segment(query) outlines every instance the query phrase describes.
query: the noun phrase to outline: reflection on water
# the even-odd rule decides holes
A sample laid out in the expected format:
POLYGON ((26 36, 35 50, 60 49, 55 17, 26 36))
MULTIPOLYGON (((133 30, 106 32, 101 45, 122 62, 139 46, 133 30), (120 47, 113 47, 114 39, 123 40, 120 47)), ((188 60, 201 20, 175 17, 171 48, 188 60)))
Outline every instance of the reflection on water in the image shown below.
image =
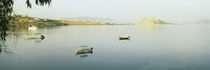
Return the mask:
POLYGON ((6 46, 2 46, 1 48, 0 46, 0 59, 1 63, 10 63, 11 62, 17 64, 21 63, 21 57, 15 53, 7 47, 6 46))
POLYGON ((162 25, 155 24, 157 25, 153 24, 155 25, 143 25, 143 28, 142 26, 141 30, 148 31, 156 31, 160 30, 160 26, 162 25))
POLYGON ((210 29, 209 24, 196 24, 187 26, 183 25, 154 25, 149 26, 145 25, 105 25, 101 26, 89 25, 67 26, 47 27, 39 28, 34 32, 27 29, 29 28, 12 28, 8 31, 8 35, 7 40, 5 44, 9 53, 5 53, 6 48, 1 48, 0 59, 0 68, 3 70, 64 70, 68 69, 75 70, 209 70, 210 61, 209 50, 210 33, 209 31, 210 29), (33 34, 36 33, 42 33, 47 37, 43 40, 25 40, 24 36, 33 34), (78 49, 82 45, 87 45, 92 47, 95 49, 92 52, 86 51, 83 53, 76 54, 76 51, 69 54, 69 50, 74 50, 78 49), (131 37, 130 40, 119 40, 119 36, 128 34, 131 37))
POLYGON ((88 55, 86 54, 80 54, 80 57, 83 58, 88 57, 88 55))
MULTIPOLYGON (((11 21, 15 18, 12 17, 13 10, 14 0, 0 0, 0 63, 1 61, 0 65, 0 69, 3 70, 9 70, 2 67, 9 67, 11 62, 12 65, 13 64, 14 64, 16 63, 11 61, 14 61, 9 59, 12 58, 16 59, 14 58, 16 57, 9 57, 11 56, 15 56, 20 57, 17 55, 11 50, 10 51, 10 47, 8 47, 7 42, 8 42, 7 38, 9 38, 13 40, 14 42, 13 41, 13 45, 14 47, 17 43, 17 39, 18 39, 20 38, 16 38, 20 36, 16 34, 19 34, 19 33, 15 33, 17 32, 15 29, 14 33, 12 29, 11 32, 6 31, 8 30, 8 25, 9 23, 13 24, 15 22, 11 21), (5 66, 4 65, 4 64, 9 64, 5 66), (4 62, 6 61, 8 60, 8 62, 4 62)), ((51 0, 36 0, 36 4, 40 5, 44 6, 42 5, 50 4, 51 2, 51 0)), ((27 0, 26 3, 28 7, 31 7, 31 2, 30 4, 29 0, 27 0)), ((15 68, 13 69, 8 69, 10 70, 14 70, 15 68)), ((9 44, 12 44, 12 43, 9 42, 9 44)), ((21 32, 20 35, 21 34, 22 34, 21 32)), ((10 46, 12 45, 8 45, 10 46)))

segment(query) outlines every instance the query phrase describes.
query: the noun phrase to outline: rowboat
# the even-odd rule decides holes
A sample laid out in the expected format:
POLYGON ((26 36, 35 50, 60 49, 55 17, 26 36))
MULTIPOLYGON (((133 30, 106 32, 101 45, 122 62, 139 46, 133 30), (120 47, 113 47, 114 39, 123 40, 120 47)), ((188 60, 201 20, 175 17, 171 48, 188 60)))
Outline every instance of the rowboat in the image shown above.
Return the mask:
POLYGON ((28 39, 44 39, 46 37, 43 35, 37 35, 41 33, 36 33, 33 37, 32 35, 30 36, 26 36, 23 38, 28 39))
POLYGON ((25 39, 42 39, 46 38, 42 35, 40 36, 25 36, 25 39))
POLYGON ((93 53, 93 48, 83 48, 75 50, 76 55, 89 53, 93 53))
POLYGON ((119 36, 119 40, 123 40, 128 39, 131 37, 129 36, 119 36))

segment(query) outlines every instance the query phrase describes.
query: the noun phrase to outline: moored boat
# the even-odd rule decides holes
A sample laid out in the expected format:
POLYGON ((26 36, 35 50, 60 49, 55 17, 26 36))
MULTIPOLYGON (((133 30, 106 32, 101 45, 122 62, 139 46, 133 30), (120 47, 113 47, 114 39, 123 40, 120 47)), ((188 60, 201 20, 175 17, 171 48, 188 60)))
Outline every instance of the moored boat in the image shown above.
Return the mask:
POLYGON ((35 30, 39 29, 35 26, 32 26, 28 27, 28 30, 35 30))
POLYGON ((33 37, 32 35, 30 36, 26 36, 23 38, 28 39, 44 39, 46 37, 44 35, 40 35, 40 33, 36 33, 33 37))
POLYGON ((93 53, 93 48, 83 48, 75 50, 76 55, 89 53, 93 53))
POLYGON ((128 39, 131 37, 129 36, 119 36, 119 40, 123 40, 128 39))
POLYGON ((42 35, 40 36, 25 36, 25 39, 42 39, 46 38, 42 35))

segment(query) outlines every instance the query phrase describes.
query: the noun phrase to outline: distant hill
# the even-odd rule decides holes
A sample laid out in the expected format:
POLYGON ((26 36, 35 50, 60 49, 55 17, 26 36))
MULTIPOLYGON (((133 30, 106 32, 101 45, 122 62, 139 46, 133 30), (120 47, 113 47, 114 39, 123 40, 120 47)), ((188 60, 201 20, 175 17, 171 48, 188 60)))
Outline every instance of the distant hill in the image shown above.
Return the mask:
POLYGON ((61 18, 65 20, 70 20, 83 21, 87 20, 88 21, 101 22, 116 22, 112 19, 108 18, 104 18, 90 17, 77 17, 73 18, 61 18))
POLYGON ((126 25, 131 24, 133 23, 122 22, 118 22, 114 19, 108 18, 92 17, 77 17, 75 18, 61 18, 65 21, 62 21, 62 23, 66 23, 72 25, 126 25))
POLYGON ((151 17, 147 18, 146 18, 141 21, 136 22, 135 24, 172 24, 161 20, 157 18, 151 17))
MULTIPOLYGON (((13 16, 12 14, 12 18, 13 18, 8 25, 9 26, 21 26, 25 27, 24 26, 26 27, 34 25, 37 26, 61 26, 66 25, 64 26, 69 25, 123 25, 122 23, 106 22, 98 21, 103 19, 101 18, 102 19, 98 18, 99 19, 95 18, 75 18, 75 20, 71 19, 73 20, 54 19, 50 19, 40 18, 32 17, 21 15, 14 14, 13 16)), ((106 20, 110 20, 108 19, 104 19, 104 21, 106 20)))
POLYGON ((14 14, 12 16, 13 19, 9 21, 11 22, 7 25, 10 26, 24 26, 22 27, 26 26, 30 26, 32 25, 39 26, 60 26, 65 25, 65 23, 61 23, 60 20, 50 19, 39 18, 26 16, 22 15, 14 14))

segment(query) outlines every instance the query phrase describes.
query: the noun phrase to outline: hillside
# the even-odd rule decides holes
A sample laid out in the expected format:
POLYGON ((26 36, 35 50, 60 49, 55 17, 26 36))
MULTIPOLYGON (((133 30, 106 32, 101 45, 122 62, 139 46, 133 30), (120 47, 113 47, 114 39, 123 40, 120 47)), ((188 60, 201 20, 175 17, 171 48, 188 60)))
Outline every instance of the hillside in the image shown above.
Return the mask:
POLYGON ((113 19, 107 18, 93 17, 76 17, 74 18, 63 18, 61 19, 68 20, 76 20, 77 21, 82 20, 86 20, 96 22, 115 22, 113 19))
POLYGON ((116 25, 116 23, 100 22, 93 21, 85 20, 60 20, 61 23, 64 23, 70 25, 116 25))
POLYGON ((30 17, 21 15, 17 15, 15 14, 13 15, 12 16, 12 20, 9 21, 11 22, 7 25, 12 26, 22 26, 20 27, 25 26, 29 26, 33 25, 38 26, 54 26, 59 25, 63 25, 66 23, 62 23, 58 20, 52 19, 46 19, 40 18, 30 17))
POLYGON ((49 19, 39 18, 31 17, 20 15, 18 15, 14 14, 13 16, 12 14, 13 21, 12 19, 8 25, 11 26, 22 26, 20 27, 25 26, 29 26, 33 25, 38 26, 55 26, 70 25, 115 25, 128 24, 126 23, 116 23, 106 22, 98 21, 82 20, 71 20, 55 19, 49 19))
POLYGON ((172 24, 161 20, 157 18, 151 17, 147 18, 146 18, 141 21, 136 22, 135 24, 172 24))

